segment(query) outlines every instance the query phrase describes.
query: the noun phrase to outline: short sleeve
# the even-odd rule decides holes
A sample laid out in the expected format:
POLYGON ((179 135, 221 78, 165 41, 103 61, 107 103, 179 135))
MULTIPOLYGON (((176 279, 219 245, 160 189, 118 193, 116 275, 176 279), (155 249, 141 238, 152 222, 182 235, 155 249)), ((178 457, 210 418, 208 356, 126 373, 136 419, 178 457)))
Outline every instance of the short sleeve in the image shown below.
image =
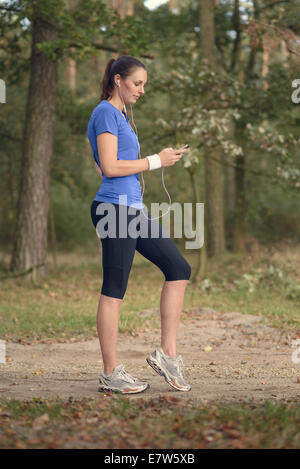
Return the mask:
POLYGON ((102 109, 96 114, 94 124, 95 124, 95 128, 96 136, 100 134, 105 132, 109 132, 113 134, 114 135, 118 136, 118 125, 117 120, 115 114, 108 109, 102 109))

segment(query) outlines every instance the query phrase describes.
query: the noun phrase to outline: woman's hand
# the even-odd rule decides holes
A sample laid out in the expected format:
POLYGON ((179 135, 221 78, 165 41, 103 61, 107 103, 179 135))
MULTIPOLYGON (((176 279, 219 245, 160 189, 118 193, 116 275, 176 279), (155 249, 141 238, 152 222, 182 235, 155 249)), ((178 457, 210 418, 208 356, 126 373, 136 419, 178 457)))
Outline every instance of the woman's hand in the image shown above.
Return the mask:
POLYGON ((172 148, 165 148, 159 153, 158 154, 161 160, 161 166, 164 167, 172 166, 173 165, 181 159, 182 155, 187 149, 179 149, 175 150, 172 148))

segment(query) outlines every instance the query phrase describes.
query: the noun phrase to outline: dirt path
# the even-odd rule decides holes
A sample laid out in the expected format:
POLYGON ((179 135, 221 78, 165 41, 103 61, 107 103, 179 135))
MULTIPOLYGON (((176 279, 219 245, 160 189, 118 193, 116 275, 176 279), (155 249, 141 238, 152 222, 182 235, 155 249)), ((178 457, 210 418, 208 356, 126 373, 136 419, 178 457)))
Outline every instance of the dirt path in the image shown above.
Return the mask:
MULTIPOLYGON (((183 312, 178 335, 177 352, 182 355, 187 377, 192 386, 192 391, 185 393, 174 390, 146 364, 145 357, 160 344, 160 330, 142 332, 133 337, 123 334, 119 334, 118 347, 119 363, 124 363, 128 372, 150 383, 150 389, 143 393, 130 396, 131 399, 150 397, 154 398, 166 393, 193 400, 196 405, 211 402, 260 402, 267 400, 289 402, 298 401, 300 397, 300 364, 292 361, 292 342, 295 338, 276 328, 260 323, 262 317, 232 312, 219 312, 206 308, 183 312), (206 346, 211 346, 211 351, 204 351, 206 346)), ((33 397, 52 398, 97 398, 101 395, 97 391, 98 377, 102 367, 98 338, 91 340, 82 342, 26 345, 15 343, 6 343, 6 363, 0 363, 0 398, 13 398, 28 400, 33 397)), ((147 310, 140 313, 146 316, 156 310, 147 310)))

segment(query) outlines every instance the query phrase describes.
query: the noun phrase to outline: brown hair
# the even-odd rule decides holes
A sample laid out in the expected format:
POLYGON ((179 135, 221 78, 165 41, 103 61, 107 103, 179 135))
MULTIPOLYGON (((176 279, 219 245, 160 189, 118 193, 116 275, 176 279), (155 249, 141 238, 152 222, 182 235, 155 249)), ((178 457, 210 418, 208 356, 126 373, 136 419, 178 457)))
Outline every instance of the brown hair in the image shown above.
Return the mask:
POLYGON ((114 88, 114 77, 117 73, 124 79, 128 77, 132 73, 135 68, 142 67, 146 70, 146 66, 142 62, 136 58, 132 56, 125 55, 120 57, 117 59, 112 58, 108 61, 103 78, 101 86, 101 93, 100 97, 99 102, 110 97, 114 88))

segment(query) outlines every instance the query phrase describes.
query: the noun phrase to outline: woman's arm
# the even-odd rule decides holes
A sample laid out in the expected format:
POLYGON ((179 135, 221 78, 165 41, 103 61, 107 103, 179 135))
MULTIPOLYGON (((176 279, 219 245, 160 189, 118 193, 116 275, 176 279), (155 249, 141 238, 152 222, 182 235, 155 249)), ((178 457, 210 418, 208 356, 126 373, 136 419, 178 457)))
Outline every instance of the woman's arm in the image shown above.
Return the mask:
POLYGON ((105 176, 109 178, 112 177, 118 177, 125 176, 148 170, 149 170, 149 163, 147 158, 145 158, 134 160, 118 160, 117 157, 117 136, 112 134, 108 132, 104 132, 97 136, 97 145, 100 163, 102 169, 105 176))
POLYGON ((100 168, 96 162, 94 164, 96 171, 100 178, 101 177, 102 179, 102 174, 100 168))

